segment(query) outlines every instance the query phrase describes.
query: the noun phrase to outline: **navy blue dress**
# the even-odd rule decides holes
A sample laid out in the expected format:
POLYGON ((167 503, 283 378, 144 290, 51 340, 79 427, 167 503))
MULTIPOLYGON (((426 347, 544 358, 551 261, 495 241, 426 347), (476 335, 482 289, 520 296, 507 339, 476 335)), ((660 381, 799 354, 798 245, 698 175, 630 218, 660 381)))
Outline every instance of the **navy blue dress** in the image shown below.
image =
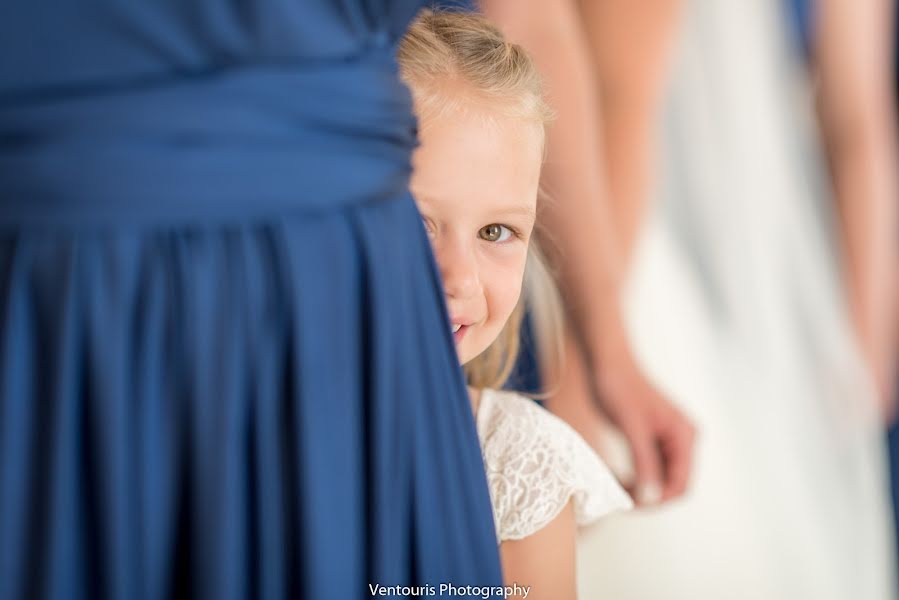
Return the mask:
POLYGON ((394 45, 417 9, 415 0, 260 0, 252 3, 215 0, 93 0, 82 2, 6 0, 0 4, 0 441, 0 598, 249 598, 349 599, 370 597, 369 585, 499 585, 500 573, 490 506, 475 429, 443 307, 443 298, 428 242, 407 187, 415 131, 408 92, 397 80, 394 45))

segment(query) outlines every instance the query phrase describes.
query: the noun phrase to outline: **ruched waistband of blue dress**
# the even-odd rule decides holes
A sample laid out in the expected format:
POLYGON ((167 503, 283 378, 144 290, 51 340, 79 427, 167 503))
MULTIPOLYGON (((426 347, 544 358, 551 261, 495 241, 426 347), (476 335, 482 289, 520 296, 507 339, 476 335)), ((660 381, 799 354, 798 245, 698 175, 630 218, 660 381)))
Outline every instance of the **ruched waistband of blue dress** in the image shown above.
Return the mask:
POLYGON ((51 94, 0 104, 0 226, 153 224, 265 219, 396 197, 407 189, 411 154, 416 138, 409 93, 398 79, 393 49, 388 45, 353 59, 241 66, 173 78, 51 94))

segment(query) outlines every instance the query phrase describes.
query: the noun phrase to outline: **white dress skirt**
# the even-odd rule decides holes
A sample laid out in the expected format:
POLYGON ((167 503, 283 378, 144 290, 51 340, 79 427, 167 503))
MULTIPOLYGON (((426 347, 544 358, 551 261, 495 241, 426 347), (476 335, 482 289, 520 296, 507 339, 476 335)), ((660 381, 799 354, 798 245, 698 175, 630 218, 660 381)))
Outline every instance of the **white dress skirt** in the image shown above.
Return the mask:
POLYGON ((661 508, 612 516, 580 539, 579 590, 583 599, 653 600, 887 600, 896 597, 893 542, 882 431, 874 409, 872 387, 855 346, 839 275, 835 211, 812 118, 810 89, 787 27, 785 3, 774 0, 688 0, 661 130, 658 185, 625 297, 628 326, 638 358, 652 378, 694 419, 699 430, 691 489, 683 499, 661 508))

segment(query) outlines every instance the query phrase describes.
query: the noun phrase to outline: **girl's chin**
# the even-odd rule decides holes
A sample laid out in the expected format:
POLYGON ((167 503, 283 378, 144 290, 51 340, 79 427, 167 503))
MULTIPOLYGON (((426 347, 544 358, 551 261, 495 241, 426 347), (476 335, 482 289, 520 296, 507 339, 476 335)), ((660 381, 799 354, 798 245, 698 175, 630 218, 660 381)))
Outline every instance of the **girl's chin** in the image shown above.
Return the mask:
POLYGON ((457 355, 459 359, 460 366, 463 366, 471 361, 478 356, 476 354, 472 354, 471 352, 457 346, 457 355))
POLYGON ((471 348, 461 347, 457 345, 456 349, 459 360, 460 365, 463 366, 476 358, 486 350, 485 348, 475 351, 474 352, 471 348))

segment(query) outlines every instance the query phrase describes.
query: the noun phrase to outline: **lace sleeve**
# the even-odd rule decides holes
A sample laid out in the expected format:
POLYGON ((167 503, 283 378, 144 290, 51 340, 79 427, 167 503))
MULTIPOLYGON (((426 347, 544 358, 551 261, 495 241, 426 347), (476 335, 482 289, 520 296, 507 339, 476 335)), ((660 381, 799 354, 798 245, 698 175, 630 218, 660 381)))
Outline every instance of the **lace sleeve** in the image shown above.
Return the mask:
POLYGON ((598 456, 570 426, 529 399, 512 393, 484 390, 478 414, 478 425, 490 493, 499 541, 520 539, 535 533, 554 519, 572 499, 577 525, 586 525, 612 511, 630 508, 633 503, 598 456))

